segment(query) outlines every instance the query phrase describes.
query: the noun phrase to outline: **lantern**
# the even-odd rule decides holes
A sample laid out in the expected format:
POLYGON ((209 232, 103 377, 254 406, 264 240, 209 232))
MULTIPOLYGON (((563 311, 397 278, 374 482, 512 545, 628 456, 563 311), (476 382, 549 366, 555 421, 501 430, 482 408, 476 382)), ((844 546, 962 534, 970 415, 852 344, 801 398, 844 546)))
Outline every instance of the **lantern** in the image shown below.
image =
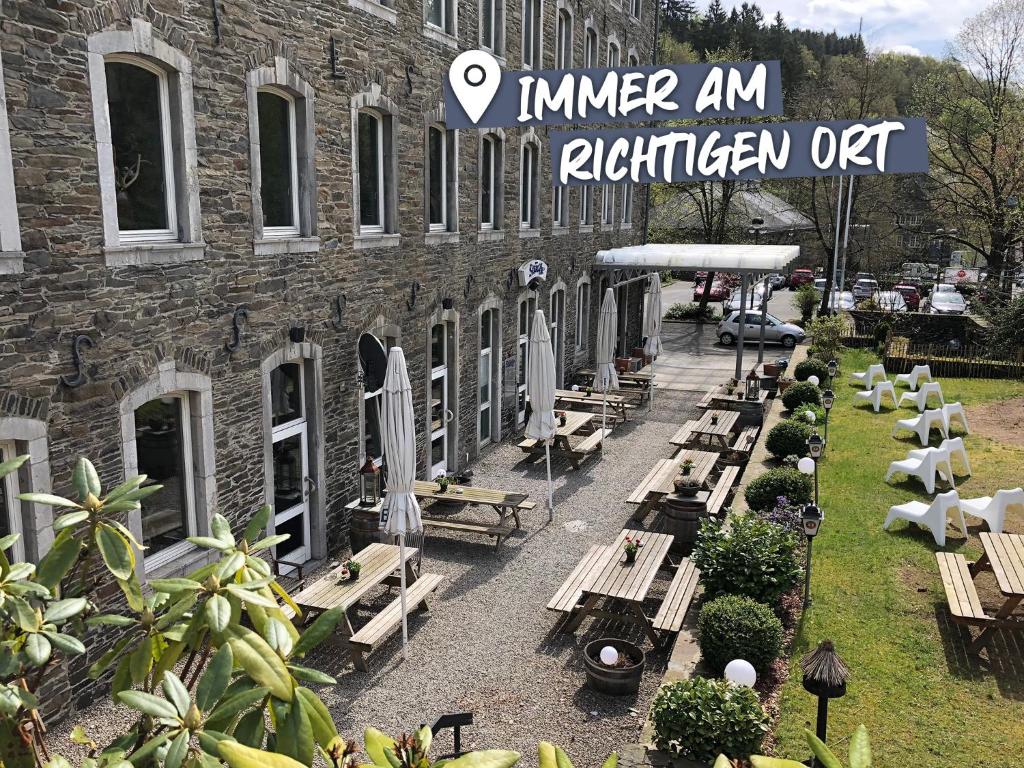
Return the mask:
POLYGON ((838 363, 835 359, 831 359, 827 365, 827 369, 830 380, 835 378, 838 371, 838 363))
POLYGON ((360 489, 360 505, 368 507, 372 507, 376 505, 380 499, 380 470, 374 463, 371 457, 368 456, 365 463, 359 471, 360 489))
POLYGON ((805 535, 809 538, 816 536, 819 531, 823 516, 820 508, 813 504, 808 504, 803 509, 801 519, 802 524, 805 535))
POLYGON ((821 436, 815 430, 806 441, 811 458, 815 460, 821 458, 824 446, 824 442, 821 436))
POLYGON ((753 368, 746 378, 745 387, 745 397, 749 400, 759 400, 760 384, 760 380, 753 368))
POLYGON ((834 392, 830 389, 826 389, 822 394, 822 405, 827 414, 831 409, 834 403, 834 392))

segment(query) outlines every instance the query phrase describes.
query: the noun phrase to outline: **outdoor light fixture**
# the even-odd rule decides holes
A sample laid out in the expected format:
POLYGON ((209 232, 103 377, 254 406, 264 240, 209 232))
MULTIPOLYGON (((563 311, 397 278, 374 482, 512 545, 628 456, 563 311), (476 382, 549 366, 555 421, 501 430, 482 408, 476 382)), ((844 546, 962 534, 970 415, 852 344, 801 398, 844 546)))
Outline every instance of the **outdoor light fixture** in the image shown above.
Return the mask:
POLYGON ((366 461, 359 473, 360 485, 360 505, 367 507, 374 507, 380 499, 380 469, 376 466, 371 457, 367 456, 366 461))
POLYGON ((846 684, 849 674, 849 669, 835 651, 832 640, 823 640, 816 649, 803 656, 800 662, 803 673, 803 688, 818 698, 818 704, 816 726, 816 735, 822 742, 826 742, 827 728, 828 704, 829 699, 843 697, 846 692, 846 684))
POLYGON ((760 380, 754 369, 751 369, 745 381, 745 398, 748 400, 758 400, 760 391, 760 380))
POLYGON ((824 445, 824 439, 814 430, 806 442, 811 458, 816 461, 822 456, 824 445))
POLYGON ((836 375, 838 371, 838 363, 836 359, 831 359, 827 364, 827 368, 831 386, 832 381, 836 375))
POLYGON ((812 556, 812 543, 819 531, 824 516, 817 504, 808 504, 802 510, 801 521, 807 542, 806 553, 804 596, 803 604, 805 609, 811 605, 810 587, 812 556))
POLYGON ((828 437, 829 415, 834 403, 835 396, 830 387, 822 393, 822 403, 825 414, 825 428, 824 443, 828 445, 828 437))
POLYGON ((619 651, 614 647, 610 645, 603 647, 600 652, 600 661, 607 666, 613 666, 619 661, 619 651))
POLYGON ((724 670, 724 676, 727 681, 733 684, 742 686, 753 687, 756 682, 756 670, 750 662, 742 659, 734 659, 727 664, 724 670))
POLYGON ((820 379, 816 375, 812 375, 808 377, 807 381, 813 385, 817 387, 820 383, 820 379))

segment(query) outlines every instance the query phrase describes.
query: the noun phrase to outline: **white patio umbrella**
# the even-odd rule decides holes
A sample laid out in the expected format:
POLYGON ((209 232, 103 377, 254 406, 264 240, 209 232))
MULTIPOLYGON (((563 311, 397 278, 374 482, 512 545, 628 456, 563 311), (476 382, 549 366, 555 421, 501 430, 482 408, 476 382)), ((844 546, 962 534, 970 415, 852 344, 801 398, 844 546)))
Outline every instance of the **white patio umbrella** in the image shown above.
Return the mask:
POLYGON ((408 629, 407 624, 405 548, 405 534, 422 531, 421 510, 414 493, 416 466, 416 437, 411 385, 408 374, 403 350, 399 347, 392 347, 389 353, 387 369, 383 385, 381 414, 382 418, 382 447, 388 470, 388 490, 382 505, 385 533, 400 538, 400 592, 403 638, 403 658, 407 658, 408 629))
POLYGON ((643 321, 643 334, 646 338, 644 345, 644 353, 652 358, 651 367, 651 388, 649 402, 649 409, 653 407, 653 403, 655 380, 655 359, 662 349, 661 337, 662 321, 662 307, 660 274, 656 272, 650 276, 649 289, 646 297, 645 310, 643 321))
POLYGON ((550 335, 543 311, 537 310, 534 317, 529 346, 527 381, 527 393, 531 406, 531 413, 525 431, 527 439, 544 440, 547 468, 549 521, 553 520, 553 495, 551 475, 550 443, 556 432, 554 412, 555 398, 555 367, 550 335))
POLYGON ((602 421, 602 445, 606 427, 607 395, 609 389, 618 389, 619 383, 614 362, 618 316, 618 312, 613 290, 609 287, 606 291, 602 303, 598 319, 596 357, 597 369, 593 386, 602 390, 603 394, 602 421))

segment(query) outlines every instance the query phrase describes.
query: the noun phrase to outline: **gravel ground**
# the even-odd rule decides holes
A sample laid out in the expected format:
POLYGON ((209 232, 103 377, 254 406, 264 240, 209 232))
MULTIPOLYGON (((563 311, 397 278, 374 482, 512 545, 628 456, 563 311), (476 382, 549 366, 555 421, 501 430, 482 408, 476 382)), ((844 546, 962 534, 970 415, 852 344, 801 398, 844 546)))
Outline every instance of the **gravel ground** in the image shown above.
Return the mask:
MULTIPOLYGON (((594 765, 611 751, 636 740, 667 661, 667 652, 653 650, 639 629, 588 619, 577 635, 556 632, 557 617, 546 609, 547 602, 592 543, 610 543, 629 519, 631 508, 623 501, 656 460, 670 455, 669 437, 693 415, 696 393, 659 392, 653 412, 642 410, 607 440, 603 457, 586 461, 579 470, 554 460, 555 523, 547 523, 544 463, 525 464, 514 439, 499 445, 473 466, 475 484, 529 493, 538 509, 522 516, 523 527, 495 553, 490 539, 447 533, 427 536, 422 570, 445 576, 428 613, 410 616, 409 660, 402 664, 400 631, 368 658, 369 673, 354 671, 340 642, 328 640, 306 662, 338 678, 338 685, 320 691, 343 735, 359 738, 368 724, 393 733, 431 723, 443 713, 473 711, 476 723, 463 733, 463 748, 507 748, 521 751, 527 765, 536 764, 536 743, 543 738, 563 746, 578 765, 594 765), (640 692, 636 699, 604 696, 587 689, 580 656, 586 642, 608 634, 632 640, 647 650, 647 666, 640 692)), ((128 720, 106 700, 76 717, 99 743, 123 730, 128 720)), ((656 581, 647 611, 652 615, 668 583, 668 577, 656 581)), ((51 745, 62 751, 61 737, 73 723, 54 729, 51 745)), ((467 510, 465 515, 492 520, 491 510, 467 510)), ((439 754, 451 745, 450 734, 437 739, 439 754)), ((382 589, 379 606, 391 599, 382 589)))

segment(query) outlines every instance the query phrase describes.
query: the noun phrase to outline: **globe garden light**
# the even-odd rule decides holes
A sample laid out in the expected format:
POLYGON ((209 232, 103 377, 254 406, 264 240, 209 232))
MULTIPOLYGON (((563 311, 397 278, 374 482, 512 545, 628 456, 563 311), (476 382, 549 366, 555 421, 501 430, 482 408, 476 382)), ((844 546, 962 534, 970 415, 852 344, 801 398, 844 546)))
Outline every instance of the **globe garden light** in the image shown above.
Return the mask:
POLYGON ((807 381, 813 385, 817 387, 820 383, 820 379, 816 375, 812 375, 808 377, 807 381))
POLYGON ((724 678, 732 684, 753 687, 756 681, 756 670, 750 662, 742 659, 736 659, 729 662, 726 666, 724 672, 724 678))
POLYGON ((607 666, 613 666, 619 661, 619 651, 614 647, 609 645, 602 648, 600 652, 600 661, 607 666))
POLYGON ((815 461, 809 457, 803 457, 798 461, 797 466, 799 471, 807 475, 813 475, 815 470, 815 461))

